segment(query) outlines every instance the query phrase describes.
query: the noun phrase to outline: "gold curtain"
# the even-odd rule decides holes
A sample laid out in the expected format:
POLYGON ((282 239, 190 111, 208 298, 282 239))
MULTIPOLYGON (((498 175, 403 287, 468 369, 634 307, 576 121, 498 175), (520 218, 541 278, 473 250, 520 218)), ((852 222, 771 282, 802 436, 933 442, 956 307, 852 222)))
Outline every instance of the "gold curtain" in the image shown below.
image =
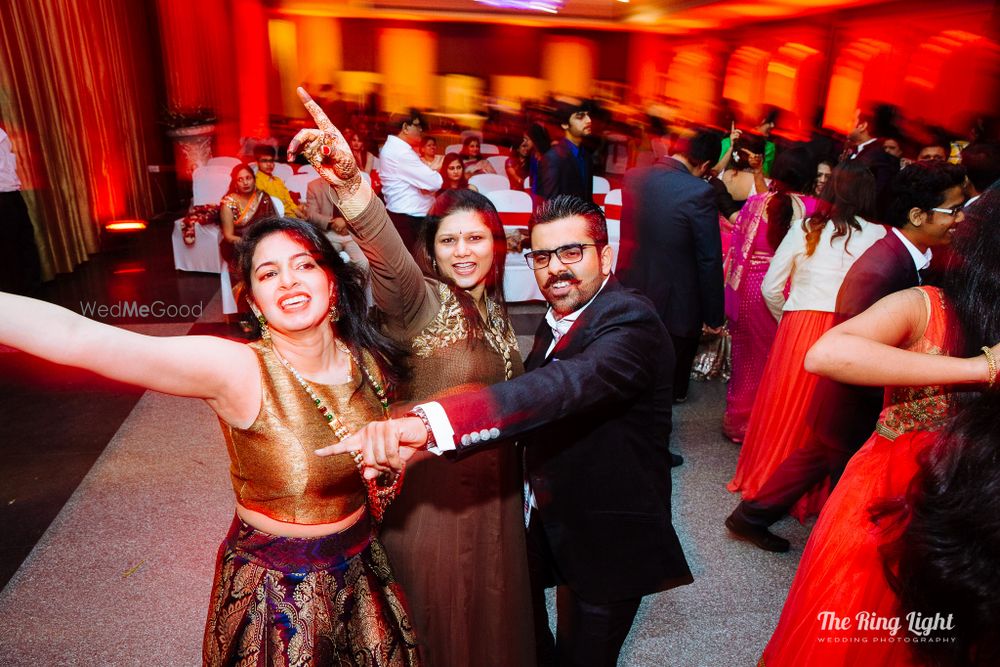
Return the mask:
POLYGON ((152 210, 147 165, 150 142, 155 138, 151 64, 150 24, 144 3, 125 0, 11 0, 0 3, 0 123, 12 137, 25 197, 36 232, 45 277, 71 270, 99 249, 103 223, 122 217, 147 217, 152 210))

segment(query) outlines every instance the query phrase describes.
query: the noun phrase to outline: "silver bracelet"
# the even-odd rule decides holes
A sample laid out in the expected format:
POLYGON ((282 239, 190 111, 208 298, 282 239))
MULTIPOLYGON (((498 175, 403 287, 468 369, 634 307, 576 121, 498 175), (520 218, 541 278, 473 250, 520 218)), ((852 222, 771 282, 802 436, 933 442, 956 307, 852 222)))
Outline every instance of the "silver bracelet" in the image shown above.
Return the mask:
POLYGON ((435 447, 437 443, 428 417, 423 409, 419 407, 415 407, 412 411, 408 412, 406 416, 412 416, 420 419, 425 427, 427 436, 425 447, 429 449, 435 447))

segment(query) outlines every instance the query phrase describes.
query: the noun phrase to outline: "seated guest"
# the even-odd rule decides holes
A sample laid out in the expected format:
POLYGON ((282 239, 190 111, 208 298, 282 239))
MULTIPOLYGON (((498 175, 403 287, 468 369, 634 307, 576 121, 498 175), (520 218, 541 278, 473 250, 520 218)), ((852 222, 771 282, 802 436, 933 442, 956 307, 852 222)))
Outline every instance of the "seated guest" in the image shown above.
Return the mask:
POLYGON ((535 146, 528 133, 524 134, 520 143, 508 158, 505 164, 505 171, 510 184, 510 189, 515 190, 524 190, 524 181, 530 174, 531 160, 535 152, 535 146))
POLYGON ((437 140, 433 137, 424 137, 420 146, 420 157, 422 161, 435 171, 439 171, 442 166, 444 156, 437 154, 437 140))
POLYGON ((459 154, 461 158, 466 177, 470 177, 477 174, 483 173, 494 174, 495 170, 486 158, 480 152, 481 143, 478 137, 470 135, 463 142, 463 146, 459 154))
POLYGON ((291 194, 281 178, 273 175, 276 162, 276 151, 274 147, 266 145, 258 145, 254 150, 254 155, 257 162, 258 170, 256 176, 256 188, 278 199, 284 205, 284 214, 290 217, 305 218, 305 214, 293 199, 291 194))
POLYGON ((458 154, 454 153, 450 153, 444 157, 440 171, 443 181, 443 187, 437 192, 440 194, 448 190, 467 189, 478 192, 478 189, 474 186, 469 184, 467 175, 464 170, 462 157, 458 154))
POLYGON ((248 165, 242 163, 235 166, 231 172, 231 181, 227 192, 220 201, 219 215, 223 238, 222 245, 223 256, 229 261, 233 257, 232 248, 238 243, 252 223, 262 219, 275 216, 276 212, 271 197, 256 186, 254 173, 248 165))
POLYGON ((359 168, 362 172, 370 174, 374 167, 376 157, 366 149, 364 138, 357 132, 347 127, 343 134, 349 145, 353 156, 359 168))
POLYGON ((950 153, 950 144, 934 142, 921 146, 920 150, 917 157, 917 161, 946 161, 950 153))
POLYGON ((344 218, 339 208, 339 198, 334 189, 323 179, 318 177, 308 183, 305 209, 308 220, 322 230, 337 251, 346 253, 351 261, 367 271, 368 265, 367 259, 358 245, 350 235, 339 232, 346 223, 344 218))
POLYGON ((815 178, 811 194, 816 197, 820 196, 830 177, 834 165, 831 160, 823 160, 817 164, 815 178))

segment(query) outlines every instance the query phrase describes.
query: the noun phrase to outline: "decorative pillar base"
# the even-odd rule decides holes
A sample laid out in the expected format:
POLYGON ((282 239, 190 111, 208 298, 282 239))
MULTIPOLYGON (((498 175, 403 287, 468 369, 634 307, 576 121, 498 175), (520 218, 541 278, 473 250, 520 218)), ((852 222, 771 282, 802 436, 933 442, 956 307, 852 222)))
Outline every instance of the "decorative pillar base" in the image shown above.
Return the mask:
POLYGON ((174 141, 175 162, 178 181, 191 182, 194 169, 206 164, 212 155, 212 142, 216 128, 214 124, 209 124, 168 130, 167 135, 174 141))

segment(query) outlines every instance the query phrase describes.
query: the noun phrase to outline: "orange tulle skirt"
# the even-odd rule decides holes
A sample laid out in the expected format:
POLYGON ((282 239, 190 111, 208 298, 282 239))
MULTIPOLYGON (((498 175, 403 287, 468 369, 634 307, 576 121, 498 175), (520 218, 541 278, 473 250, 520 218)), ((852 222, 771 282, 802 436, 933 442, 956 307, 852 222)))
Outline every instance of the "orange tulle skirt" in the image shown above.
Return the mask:
POLYGON ((857 665, 868 667, 907 667, 917 664, 910 647, 919 638, 910 632, 908 619, 898 610, 898 600, 885 578, 880 548, 898 537, 905 524, 898 517, 890 516, 875 524, 868 510, 878 500, 902 497, 918 468, 918 455, 935 440, 936 434, 924 430, 901 434, 894 442, 875 434, 851 460, 823 510, 808 541, 778 624, 759 664, 768 667, 845 667, 857 665), (834 627, 832 617, 849 620, 849 627, 834 627))
MULTIPOLYGON (((806 417, 819 377, 804 370, 804 358, 809 349, 833 324, 834 314, 820 311, 790 311, 783 314, 756 396, 734 476, 727 487, 730 491, 741 493, 744 498, 752 499, 778 466, 794 451, 805 445, 813 436, 806 417)), ((790 513, 801 522, 818 514, 829 494, 829 482, 825 481, 798 501, 790 513)))

